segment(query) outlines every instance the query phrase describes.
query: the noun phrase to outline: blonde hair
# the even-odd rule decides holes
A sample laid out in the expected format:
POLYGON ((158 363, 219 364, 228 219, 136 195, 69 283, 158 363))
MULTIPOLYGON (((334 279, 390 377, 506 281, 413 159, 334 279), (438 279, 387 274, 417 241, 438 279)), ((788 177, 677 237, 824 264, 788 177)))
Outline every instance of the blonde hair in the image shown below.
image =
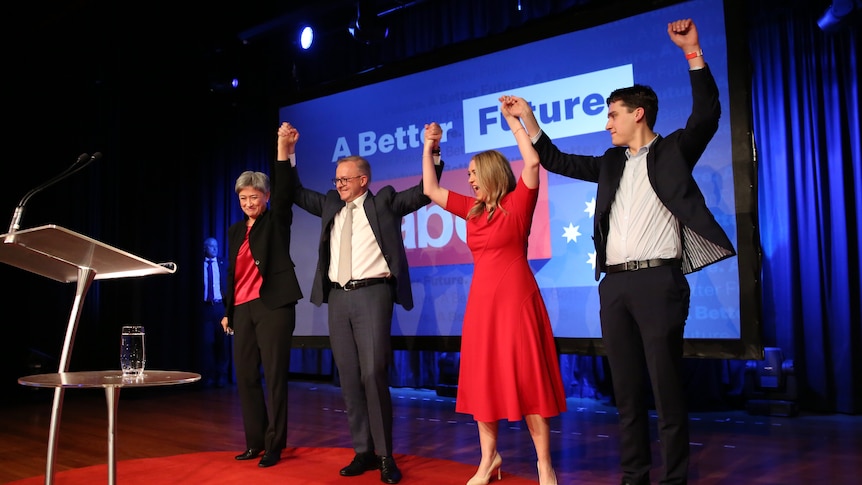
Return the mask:
POLYGON ((487 219, 490 220, 498 207, 501 200, 506 194, 514 190, 516 186, 516 180, 509 162, 503 154, 496 150, 488 150, 477 154, 472 159, 475 166, 477 183, 487 195, 486 200, 477 200, 469 212, 467 218, 478 217, 487 209, 488 213, 487 219))

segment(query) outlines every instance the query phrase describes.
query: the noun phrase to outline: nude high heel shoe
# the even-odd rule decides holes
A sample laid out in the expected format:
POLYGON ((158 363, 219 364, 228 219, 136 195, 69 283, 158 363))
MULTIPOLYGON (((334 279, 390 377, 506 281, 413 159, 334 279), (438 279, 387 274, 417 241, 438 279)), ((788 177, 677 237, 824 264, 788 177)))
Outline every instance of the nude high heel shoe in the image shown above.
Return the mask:
POLYGON ((502 481, 502 474, 501 469, 502 459, 498 452, 498 454, 496 454, 488 471, 484 476, 479 476, 478 473, 469 480, 466 485, 487 485, 491 480, 495 469, 497 473, 497 480, 502 481))
POLYGON ((552 468, 553 481, 548 483, 542 482, 541 478, 541 474, 539 468, 539 464, 537 461, 537 470, 539 473, 539 481, 540 485, 557 485, 557 481, 555 473, 553 469, 552 468))

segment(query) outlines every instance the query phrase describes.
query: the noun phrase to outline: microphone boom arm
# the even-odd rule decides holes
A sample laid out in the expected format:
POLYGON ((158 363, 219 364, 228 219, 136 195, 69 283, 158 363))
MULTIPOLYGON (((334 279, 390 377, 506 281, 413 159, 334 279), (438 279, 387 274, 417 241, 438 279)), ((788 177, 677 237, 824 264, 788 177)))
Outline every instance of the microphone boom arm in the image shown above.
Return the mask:
POLYGON ((81 170, 94 161, 99 160, 102 156, 100 152, 96 152, 91 156, 87 153, 82 153, 71 166, 51 179, 26 193, 19 202, 14 211, 9 227, 8 234, 17 231, 20 227, 20 222, 23 215, 25 206, 31 197, 42 190, 56 183, 81 170))

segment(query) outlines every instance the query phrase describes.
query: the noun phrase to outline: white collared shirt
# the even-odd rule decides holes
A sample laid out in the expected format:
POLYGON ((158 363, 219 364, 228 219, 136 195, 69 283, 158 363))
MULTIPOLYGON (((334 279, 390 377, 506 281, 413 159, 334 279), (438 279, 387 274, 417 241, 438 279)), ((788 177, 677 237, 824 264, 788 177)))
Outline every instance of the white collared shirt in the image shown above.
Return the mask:
POLYGON ((635 154, 626 149, 627 160, 620 183, 610 210, 610 223, 606 253, 606 264, 610 265, 639 260, 680 258, 682 251, 679 224, 677 220, 659 199, 649 181, 647 170, 647 155, 657 136, 635 154))
MULTIPOLYGON (((389 276, 390 271, 375 237, 364 209, 364 204, 369 195, 367 191, 352 202, 357 206, 353 214, 353 221, 351 251, 352 268, 351 279, 355 280, 389 276)), ((330 245, 330 256, 329 277, 331 281, 337 281, 337 276, 342 229, 346 218, 346 205, 335 217, 331 228, 330 245)))

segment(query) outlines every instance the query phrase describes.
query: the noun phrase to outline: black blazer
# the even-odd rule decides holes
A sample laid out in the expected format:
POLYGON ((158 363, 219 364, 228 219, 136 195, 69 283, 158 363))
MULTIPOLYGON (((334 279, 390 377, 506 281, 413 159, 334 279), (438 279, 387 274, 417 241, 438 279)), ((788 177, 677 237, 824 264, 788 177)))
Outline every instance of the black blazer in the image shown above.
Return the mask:
MULTIPOLYGON (((687 274, 736 254, 733 245, 706 205, 704 197, 692 175, 694 167, 717 130, 720 114, 719 91, 708 66, 702 69, 689 71, 693 100, 692 111, 684 128, 675 131, 666 137, 658 136, 647 155, 647 170, 650 183, 660 200, 681 223, 683 253, 682 270, 687 274)), ((599 157, 567 154, 561 152, 544 132, 534 145, 540 157, 541 165, 549 171, 577 179, 598 183, 597 190, 593 238, 597 253, 596 280, 606 268, 606 249, 610 209, 620 182, 626 161, 626 147, 612 147, 599 157)))
MULTIPOLYGON (((404 216, 430 203, 430 199, 424 195, 421 180, 419 184, 398 193, 392 186, 384 186, 377 194, 369 193, 363 206, 378 244, 390 270, 390 274, 395 278, 395 289, 394 301, 407 310, 413 309, 412 290, 407 259, 401 232, 401 221, 404 216)), ((293 168, 295 185, 294 203, 311 214, 321 218, 321 231, 319 241, 319 257, 311 293, 310 301, 317 306, 327 302, 331 284, 328 274, 330 259, 329 245, 331 229, 335 216, 345 205, 336 190, 329 190, 325 195, 302 187, 296 168, 293 168)), ((438 179, 442 175, 443 161, 436 167, 438 179)))
MULTIPOLYGON (((303 296, 295 272, 295 266, 290 255, 293 194, 293 173, 288 162, 274 162, 270 168, 271 197, 269 207, 255 222, 249 234, 250 249, 263 280, 259 296, 266 307, 272 309, 297 302, 303 296)), ((227 282, 223 293, 227 316, 231 326, 234 307, 234 280, 236 261, 239 249, 245 236, 247 215, 242 220, 232 225, 228 230, 229 252, 229 264, 227 272, 227 282)))

